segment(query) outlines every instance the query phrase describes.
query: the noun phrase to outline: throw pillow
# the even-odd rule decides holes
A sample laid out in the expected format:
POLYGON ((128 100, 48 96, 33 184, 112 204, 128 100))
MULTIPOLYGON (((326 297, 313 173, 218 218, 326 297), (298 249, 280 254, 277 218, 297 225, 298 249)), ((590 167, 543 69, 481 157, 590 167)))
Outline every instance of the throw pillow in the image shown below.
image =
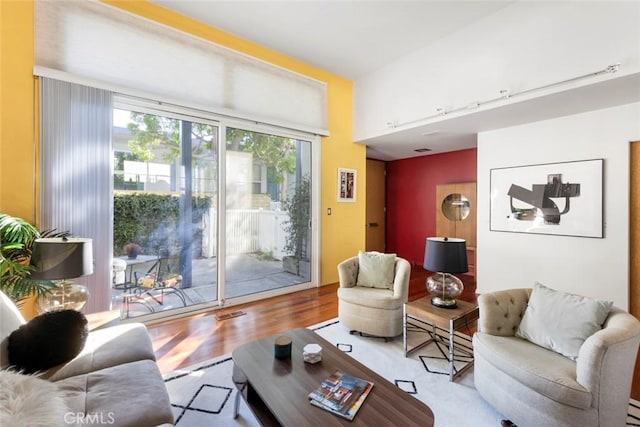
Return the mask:
POLYGON ((0 426, 22 426, 43 427, 67 425, 64 416, 68 411, 63 395, 55 383, 32 376, 19 374, 8 370, 1 370, 0 375, 0 426))
POLYGON ((9 337, 8 345, 9 361, 12 366, 23 373, 29 374, 44 370, 69 361, 79 354, 84 347, 88 333, 86 317, 81 313, 74 310, 62 310, 45 313, 37 316, 11 333, 9 337))
POLYGON ((359 270, 356 285, 360 286, 387 289, 393 289, 393 285, 395 273, 396 254, 386 254, 378 252, 369 252, 359 251, 358 257, 359 261, 359 270))
POLYGON ((579 350, 585 340, 601 328, 609 313, 613 303, 609 301, 603 301, 551 289, 537 282, 533 289, 526 309, 516 334, 519 337, 561 354, 573 360, 577 359, 579 350))

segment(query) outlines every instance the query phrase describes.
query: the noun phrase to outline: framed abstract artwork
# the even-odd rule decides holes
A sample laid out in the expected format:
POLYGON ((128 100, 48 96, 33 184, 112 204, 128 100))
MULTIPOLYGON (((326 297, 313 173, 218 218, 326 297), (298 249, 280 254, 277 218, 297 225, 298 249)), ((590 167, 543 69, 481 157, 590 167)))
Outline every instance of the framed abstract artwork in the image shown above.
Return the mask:
POLYGON ((338 168, 337 202, 356 202, 356 187, 357 171, 353 169, 350 169, 338 168))
POLYGON ((490 169, 490 231, 498 231, 603 238, 603 159, 587 160, 490 169))

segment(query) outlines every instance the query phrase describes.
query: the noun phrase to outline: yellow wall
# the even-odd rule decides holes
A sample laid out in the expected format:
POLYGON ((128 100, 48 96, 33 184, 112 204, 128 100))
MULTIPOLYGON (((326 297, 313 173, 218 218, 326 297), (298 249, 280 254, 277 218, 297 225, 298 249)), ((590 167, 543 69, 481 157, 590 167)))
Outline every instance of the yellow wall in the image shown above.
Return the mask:
MULTIPOLYGON (((167 10, 146 1, 124 1, 104 0, 104 2, 130 12, 181 30, 327 83, 329 137, 322 138, 321 159, 322 166, 321 223, 321 284, 337 282, 337 263, 364 248, 365 232, 365 178, 366 150, 364 146, 352 143, 352 85, 350 81, 276 52, 167 10), (356 191, 357 203, 337 203, 337 167, 351 168, 359 171, 356 191), (327 208, 331 208, 332 216, 326 215, 327 208)), ((36 192, 34 159, 35 117, 34 87, 32 74, 33 60, 33 3, 29 1, 14 1, 0 0, 2 25, 0 32, 2 46, 1 103, 2 110, 0 152, 0 210, 35 222, 35 196, 36 192)))
POLYGON ((35 167, 35 129, 34 79, 32 75, 34 46, 33 23, 33 2, 29 2, 0 0, 0 7, 0 121, 0 211, 35 222, 34 199, 35 189, 34 185, 35 167))

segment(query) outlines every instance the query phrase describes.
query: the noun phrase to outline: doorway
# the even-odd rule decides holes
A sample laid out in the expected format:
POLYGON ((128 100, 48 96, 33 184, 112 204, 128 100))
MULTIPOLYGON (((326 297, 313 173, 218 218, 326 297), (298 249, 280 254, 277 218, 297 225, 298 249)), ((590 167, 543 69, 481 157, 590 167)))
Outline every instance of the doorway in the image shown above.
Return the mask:
POLYGON ((312 237, 311 230, 311 142, 237 127, 226 127, 226 163, 225 256, 224 285, 223 300, 272 290, 311 282, 312 237))
POLYGON ((367 159, 366 164, 366 238, 365 247, 367 251, 372 251, 385 252, 386 246, 386 166, 385 162, 371 159, 367 159))
POLYGON ((218 210, 219 126, 216 122, 146 109, 125 108, 113 109, 113 241, 114 263, 118 262, 122 271, 120 277, 113 276, 113 306, 121 308, 122 318, 133 317, 205 303, 215 302, 218 297, 216 290, 217 266, 215 256, 218 251, 216 240, 209 237, 215 233, 218 210), (169 276, 175 292, 155 291, 167 285, 169 276))

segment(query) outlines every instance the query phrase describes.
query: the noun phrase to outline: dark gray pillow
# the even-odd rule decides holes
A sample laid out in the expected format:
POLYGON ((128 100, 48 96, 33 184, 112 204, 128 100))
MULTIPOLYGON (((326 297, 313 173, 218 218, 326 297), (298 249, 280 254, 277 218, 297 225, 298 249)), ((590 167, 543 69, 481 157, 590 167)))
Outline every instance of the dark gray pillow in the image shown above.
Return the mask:
POLYGON ((10 334, 8 344, 8 353, 10 365, 25 374, 30 374, 45 370, 69 361, 79 354, 84 347, 88 333, 86 317, 80 312, 73 310, 64 310, 45 313, 37 316, 10 334))

